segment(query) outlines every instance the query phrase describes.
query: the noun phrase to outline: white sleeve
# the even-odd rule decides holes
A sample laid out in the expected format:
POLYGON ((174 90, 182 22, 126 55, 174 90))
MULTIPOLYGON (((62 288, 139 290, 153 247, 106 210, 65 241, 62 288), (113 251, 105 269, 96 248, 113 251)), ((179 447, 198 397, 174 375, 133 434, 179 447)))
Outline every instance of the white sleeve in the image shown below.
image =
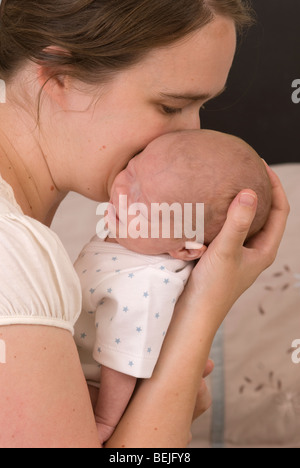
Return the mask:
POLYGON ((124 271, 118 274, 108 276, 96 289, 88 291, 96 302, 96 340, 93 355, 94 359, 99 363, 120 372, 139 378, 150 378, 155 366, 167 331, 173 314, 175 304, 184 287, 183 281, 171 272, 164 272, 150 266, 124 271))
POLYGON ((0 325, 24 324, 45 325, 67 329, 73 333, 73 328, 81 310, 81 292, 80 283, 73 266, 64 248, 57 235, 40 223, 22 214, 5 213, 0 215, 0 325))

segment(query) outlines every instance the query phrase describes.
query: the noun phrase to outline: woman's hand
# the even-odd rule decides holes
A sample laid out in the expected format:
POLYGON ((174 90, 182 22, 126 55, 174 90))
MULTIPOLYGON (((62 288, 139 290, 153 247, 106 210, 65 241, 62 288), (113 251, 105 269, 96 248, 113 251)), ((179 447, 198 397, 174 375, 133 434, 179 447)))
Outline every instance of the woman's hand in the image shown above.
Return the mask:
POLYGON ((227 313, 236 301, 255 281, 260 274, 274 262, 282 239, 290 209, 289 204, 279 179, 271 169, 267 167, 273 189, 273 200, 272 209, 268 221, 262 231, 244 245, 246 239, 257 209, 257 196, 252 190, 243 190, 233 202, 229 210, 227 220, 221 232, 209 247, 194 270, 187 289, 189 300, 193 301, 205 297, 205 302, 210 304, 210 309, 217 313, 215 326, 217 330, 227 313))
POLYGON ((214 365, 213 361, 209 359, 206 366, 199 388, 197 396, 195 408, 193 416, 193 420, 196 420, 198 418, 210 408, 212 403, 212 398, 210 393, 207 387, 205 378, 209 376, 214 370, 214 365))

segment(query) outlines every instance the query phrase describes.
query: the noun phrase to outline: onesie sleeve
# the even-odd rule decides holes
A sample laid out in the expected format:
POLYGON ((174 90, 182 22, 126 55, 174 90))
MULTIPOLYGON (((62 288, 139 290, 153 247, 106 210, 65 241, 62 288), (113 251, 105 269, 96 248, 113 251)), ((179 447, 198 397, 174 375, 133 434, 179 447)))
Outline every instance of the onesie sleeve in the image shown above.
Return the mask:
POLYGON ((89 293, 96 301, 96 339, 93 354, 94 359, 99 363, 122 373, 139 378, 147 378, 151 377, 173 314, 175 304, 184 287, 183 281, 171 272, 162 271, 150 266, 125 271, 126 270, 106 278, 98 287, 89 289, 89 293))
POLYGON ((73 333, 74 325, 81 311, 81 292, 80 283, 73 266, 61 242, 56 234, 40 223, 20 213, 6 212, 2 210, 0 216, 0 326, 17 324, 44 325, 66 329, 73 333))

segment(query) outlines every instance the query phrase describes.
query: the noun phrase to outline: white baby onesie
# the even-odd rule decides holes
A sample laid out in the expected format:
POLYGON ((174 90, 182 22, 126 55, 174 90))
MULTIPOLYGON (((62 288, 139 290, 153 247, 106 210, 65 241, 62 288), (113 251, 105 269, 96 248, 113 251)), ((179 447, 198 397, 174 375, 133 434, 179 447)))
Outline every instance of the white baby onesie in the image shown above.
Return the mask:
POLYGON ((118 244, 108 243, 95 236, 89 244, 84 248, 74 265, 81 282, 83 297, 83 310, 75 328, 75 337, 86 379, 92 384, 99 384, 101 364, 120 372, 139 378, 150 378, 152 374, 171 320, 175 305, 195 264, 173 259, 170 255, 152 256, 142 255, 128 250, 118 244))

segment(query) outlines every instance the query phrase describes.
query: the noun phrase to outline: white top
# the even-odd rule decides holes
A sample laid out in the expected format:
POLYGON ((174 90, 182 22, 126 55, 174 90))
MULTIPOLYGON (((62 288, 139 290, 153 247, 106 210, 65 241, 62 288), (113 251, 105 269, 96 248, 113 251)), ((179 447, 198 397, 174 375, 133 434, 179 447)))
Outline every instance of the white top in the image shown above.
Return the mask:
POLYGON ((80 278, 83 295, 83 311, 75 327, 75 337, 86 379, 93 384, 99 383, 100 375, 99 364, 138 378, 150 378, 152 374, 171 320, 175 305, 193 268, 193 263, 174 259, 168 255, 152 256, 142 255, 128 250, 118 244, 107 243, 96 236, 84 249, 75 264, 75 268, 80 278))
POLYGON ((57 235, 41 223, 29 217, 24 215, 14 196, 13 189, 0 177, 0 315, 0 325, 24 324, 45 325, 67 329, 73 333, 75 323, 81 311, 81 290, 79 281, 67 253, 57 235))

